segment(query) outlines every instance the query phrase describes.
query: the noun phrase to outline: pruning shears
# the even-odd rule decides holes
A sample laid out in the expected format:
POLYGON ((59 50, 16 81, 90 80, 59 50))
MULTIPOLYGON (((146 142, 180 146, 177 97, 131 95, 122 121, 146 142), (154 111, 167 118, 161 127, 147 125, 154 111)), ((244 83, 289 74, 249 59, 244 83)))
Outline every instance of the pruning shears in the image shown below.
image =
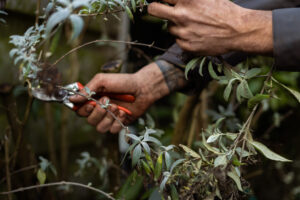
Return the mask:
MULTIPOLYGON (((57 102, 62 103, 66 106, 75 111, 76 111, 82 106, 80 105, 75 104, 68 99, 76 93, 73 92, 78 92, 84 89, 84 87, 80 82, 76 82, 62 87, 60 87, 52 94, 47 94, 45 89, 40 87, 32 87, 32 93, 33 97, 42 101, 57 102)), ((135 97, 132 95, 127 94, 109 93, 98 93, 92 96, 98 96, 96 97, 106 96, 114 100, 118 100, 129 103, 133 103, 135 101, 135 97)), ((125 108, 121 106, 117 106, 119 110, 123 110, 126 114, 131 115, 132 115, 132 112, 126 108, 125 108)), ((95 107, 98 104, 94 101, 87 101, 85 104, 91 105, 95 107)))

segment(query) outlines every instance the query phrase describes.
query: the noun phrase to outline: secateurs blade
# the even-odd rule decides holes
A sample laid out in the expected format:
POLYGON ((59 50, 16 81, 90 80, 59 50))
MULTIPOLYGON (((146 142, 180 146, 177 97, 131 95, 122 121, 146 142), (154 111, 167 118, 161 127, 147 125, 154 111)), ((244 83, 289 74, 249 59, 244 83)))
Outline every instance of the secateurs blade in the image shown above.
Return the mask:
MULTIPOLYGON (((36 98, 43 101, 57 102, 62 103, 71 109, 75 111, 77 111, 81 106, 75 104, 68 99, 72 96, 75 95, 75 92, 78 92, 85 88, 84 87, 81 83, 77 82, 71 84, 61 87, 60 87, 52 93, 48 94, 44 88, 38 87, 33 87, 32 90, 32 95, 36 98)), ((132 103, 135 101, 135 97, 132 95, 127 94, 107 93, 97 93, 96 95, 97 97, 106 96, 112 99, 118 100, 130 103, 132 103)), ((121 106, 117 106, 119 110, 123 110, 126 114, 131 115, 133 115, 131 111, 121 106)), ((91 105, 95 107, 98 104, 94 101, 89 101, 84 104, 86 104, 91 105)))

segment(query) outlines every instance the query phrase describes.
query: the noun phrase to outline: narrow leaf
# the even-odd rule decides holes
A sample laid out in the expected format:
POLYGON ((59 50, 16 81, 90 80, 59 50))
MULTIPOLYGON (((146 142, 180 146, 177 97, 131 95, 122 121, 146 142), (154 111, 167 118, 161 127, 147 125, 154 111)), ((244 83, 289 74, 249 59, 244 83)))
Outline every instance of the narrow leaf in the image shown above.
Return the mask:
POLYGON ((226 166, 227 164, 227 159, 226 155, 221 155, 217 157, 214 161, 214 167, 222 166, 226 166))
POLYGON ((213 68, 213 66, 212 62, 209 62, 208 69, 210 75, 213 79, 220 80, 220 78, 216 73, 213 68))
POLYGON ((203 75, 203 67, 205 63, 206 59, 206 57, 204 57, 201 62, 200 65, 199 69, 199 73, 202 77, 203 75))
POLYGON ((260 94, 256 94, 255 96, 251 98, 248 102, 248 107, 249 109, 253 109, 255 106, 257 104, 266 99, 270 98, 270 95, 260 94))
POLYGON ((188 81, 188 75, 189 71, 194 69, 196 66, 196 65, 198 62, 200 58, 195 58, 190 61, 188 63, 185 68, 185 77, 188 81))
POLYGON ((79 36, 82 31, 84 24, 83 19, 77 15, 73 14, 69 16, 69 18, 71 22, 73 29, 72 35, 71 37, 71 41, 79 37, 79 36))
POLYGON ((235 78, 233 79, 231 79, 225 89, 224 92, 223 96, 224 96, 225 101, 228 101, 231 93, 233 83, 238 79, 235 78))
POLYGON ((131 0, 131 5, 134 12, 136 12, 136 4, 135 0, 131 0))
POLYGON ((142 151, 141 150, 141 146, 140 144, 136 146, 133 152, 132 157, 132 166, 135 166, 138 162, 141 156, 142 151))
POLYGON ((125 9, 127 14, 130 19, 130 20, 134 21, 134 18, 132 13, 129 7, 127 5, 125 9))
POLYGON ((260 69, 262 68, 252 68, 252 69, 246 72, 245 77, 246 79, 250 79, 260 74, 262 70, 260 69))
POLYGON ((60 23, 64 22, 69 16, 71 14, 69 9, 63 9, 61 10, 60 10, 56 12, 50 16, 47 22, 46 29, 47 34, 49 34, 55 26, 59 24, 60 23))
POLYGON ((39 169, 37 173, 37 178, 39 182, 41 185, 45 183, 46 179, 46 173, 41 169, 39 169))
POLYGON ((157 180, 158 180, 159 176, 160 177, 162 169, 163 159, 163 154, 161 153, 158 157, 156 163, 154 171, 154 179, 157 180))
POLYGON ((184 159, 178 159, 180 160, 176 160, 172 165, 170 171, 172 173, 175 167, 179 165, 180 164, 186 160, 184 159))
POLYGON ((216 141, 221 135, 222 134, 214 134, 216 135, 212 135, 208 137, 207 142, 208 143, 212 143, 216 141))
POLYGON ((165 160, 165 162, 167 170, 169 170, 171 166, 172 160, 170 154, 168 152, 164 152, 165 160))
POLYGON ((251 144, 266 157, 269 159, 282 162, 291 162, 291 160, 285 158, 275 153, 268 148, 263 144, 259 142, 255 141, 249 141, 250 145, 251 144))
POLYGON ((180 144, 178 145, 182 148, 183 148, 184 151, 189 155, 195 158, 201 159, 200 158, 202 157, 194 151, 188 147, 184 145, 180 144))
POLYGON ((232 170, 232 171, 227 172, 228 177, 230 177, 236 184, 239 191, 243 192, 243 189, 242 188, 240 179, 236 172, 232 170))
POLYGON ((274 78, 272 76, 272 80, 276 83, 290 92, 298 101, 300 104, 300 93, 297 91, 286 86, 278 81, 274 78))

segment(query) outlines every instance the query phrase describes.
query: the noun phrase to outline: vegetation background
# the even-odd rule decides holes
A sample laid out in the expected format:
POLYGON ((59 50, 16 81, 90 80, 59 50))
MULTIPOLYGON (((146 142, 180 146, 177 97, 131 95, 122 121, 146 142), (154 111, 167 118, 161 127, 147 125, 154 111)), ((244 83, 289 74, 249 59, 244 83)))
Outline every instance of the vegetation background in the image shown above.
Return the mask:
MULTIPOLYGON (((7 2, 6 9, 8 16, 4 16, 6 24, 0 24, 0 92, 1 96, 0 113, 0 191, 7 191, 7 181, 5 164, 7 149, 11 157, 11 161, 15 162, 11 168, 11 189, 32 185, 38 183, 37 174, 41 156, 51 161, 57 172, 56 177, 53 172, 47 172, 47 182, 65 180, 79 182, 86 184, 90 183, 108 192, 117 192, 126 194, 127 199, 147 199, 147 186, 143 187, 142 180, 136 177, 134 184, 126 182, 132 171, 129 162, 120 167, 121 159, 125 152, 119 152, 119 142, 118 135, 106 134, 102 135, 98 133, 81 118, 60 104, 40 102, 34 99, 27 122, 22 125, 22 121, 26 115, 26 108, 30 99, 24 86, 20 85, 18 78, 18 71, 9 55, 12 45, 8 43, 10 35, 22 35, 26 29, 34 24, 37 4, 35 0, 16 0, 7 2), (90 159, 90 156, 97 159, 88 166, 82 166, 84 159, 90 159), (16 149, 19 139, 21 145, 16 149)), ((273 150, 294 161, 290 163, 277 163, 265 159, 261 156, 257 163, 244 169, 245 178, 249 181, 254 192, 252 199, 300 199, 300 131, 299 127, 300 109, 296 101, 288 96, 275 102, 271 106, 271 111, 263 113, 255 121, 254 137, 265 144, 273 150)), ((63 27, 61 35, 53 45, 54 57, 58 58, 71 48, 85 42, 97 39, 115 39, 137 41, 150 44, 154 41, 156 46, 167 48, 175 41, 163 28, 164 22, 151 18, 144 12, 135 14, 134 23, 128 20, 126 14, 117 13, 121 21, 110 15, 98 16, 94 19, 85 18, 89 25, 85 30, 84 36, 72 43, 67 43, 69 27, 63 27)), ((73 53, 61 62, 58 67, 66 84, 77 81, 87 83, 97 73, 103 70, 102 66, 111 61, 122 60, 123 64, 122 72, 134 72, 152 60, 162 52, 145 47, 110 44, 100 44, 87 47, 73 53)), ((182 94, 172 94, 153 105, 149 111, 157 128, 166 131, 161 140, 165 145, 178 141, 188 144, 189 128, 185 128, 178 134, 178 122, 191 122, 191 117, 184 119, 180 118, 180 108, 184 107, 186 98, 191 102, 193 97, 187 97, 182 94)), ((43 199, 47 200, 56 199, 103 199, 99 195, 80 188, 62 187, 58 188, 46 188, 14 194, 13 199, 43 199)), ((218 111, 218 105, 227 105, 222 98, 222 88, 212 85, 208 87, 216 92, 205 91, 209 100, 206 109, 218 111)), ((300 76, 298 72, 276 72, 276 77, 282 82, 299 90, 300 86, 300 76)), ((268 58, 257 57, 250 60, 248 65, 267 68, 273 61, 268 58)), ((244 119, 246 110, 240 109, 236 114, 238 119, 244 119)), ((250 85, 253 89, 261 80, 253 80, 250 85)), ((42 0, 40 7, 41 13, 48 1, 42 0)), ((211 116, 203 112, 204 119, 209 120, 211 116)))

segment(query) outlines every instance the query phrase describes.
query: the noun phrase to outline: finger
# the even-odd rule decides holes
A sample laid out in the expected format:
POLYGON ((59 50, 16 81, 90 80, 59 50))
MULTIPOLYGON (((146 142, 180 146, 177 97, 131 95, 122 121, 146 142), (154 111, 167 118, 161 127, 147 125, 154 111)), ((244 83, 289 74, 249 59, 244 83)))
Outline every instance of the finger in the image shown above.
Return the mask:
MULTIPOLYGON (((105 132, 109 131, 115 120, 111 114, 112 113, 107 112, 105 116, 98 124, 96 128, 97 131, 101 133, 105 133, 105 132)), ((118 114, 118 110, 116 105, 114 104, 112 104, 109 109, 111 112, 117 116, 118 114)))
MULTIPOLYGON (((112 125, 110 129, 110 132, 114 134, 120 132, 123 127, 122 126, 119 121, 115 120, 112 125)), ((124 123, 124 122, 126 118, 126 113, 124 111, 120 110, 119 109, 119 113, 118 117, 121 122, 124 123)))
POLYGON ((173 21, 175 16, 174 8, 170 6, 163 4, 155 2, 152 2, 154 3, 149 4, 148 8, 148 12, 149 14, 160 18, 167 19, 173 21))
MULTIPOLYGON (((92 113, 88 116, 87 121, 90 125, 95 126, 106 116, 107 111, 97 104, 95 108, 93 109, 92 113)), ((109 98, 105 97, 104 97, 99 100, 102 104, 103 103, 109 98)), ((86 106, 88 106, 87 104, 86 106)))
POLYGON ((188 40, 188 34, 187 30, 186 32, 184 28, 180 28, 180 27, 173 25, 175 26, 169 26, 169 28, 168 28, 170 33, 174 35, 180 39, 186 40, 187 38, 188 40))
POLYGON ((94 106, 90 105, 83 105, 85 106, 81 106, 77 111, 77 114, 82 117, 87 117, 91 114, 94 109, 94 106))
MULTIPOLYGON (((136 88, 137 87, 134 78, 132 78, 132 75, 124 74, 103 74, 99 73, 92 78, 86 86, 87 87, 92 91, 97 93, 101 92, 118 93, 131 94, 135 94, 136 88)), ((71 97, 70 100, 71 101, 75 103, 81 103, 86 101, 86 98, 81 96, 76 95, 76 96, 71 97)), ((86 94, 86 90, 82 90, 81 93, 86 94)))
POLYGON ((192 43, 182 39, 176 39, 176 43, 184 50, 186 51, 195 52, 195 50, 192 44, 190 44, 192 43))

